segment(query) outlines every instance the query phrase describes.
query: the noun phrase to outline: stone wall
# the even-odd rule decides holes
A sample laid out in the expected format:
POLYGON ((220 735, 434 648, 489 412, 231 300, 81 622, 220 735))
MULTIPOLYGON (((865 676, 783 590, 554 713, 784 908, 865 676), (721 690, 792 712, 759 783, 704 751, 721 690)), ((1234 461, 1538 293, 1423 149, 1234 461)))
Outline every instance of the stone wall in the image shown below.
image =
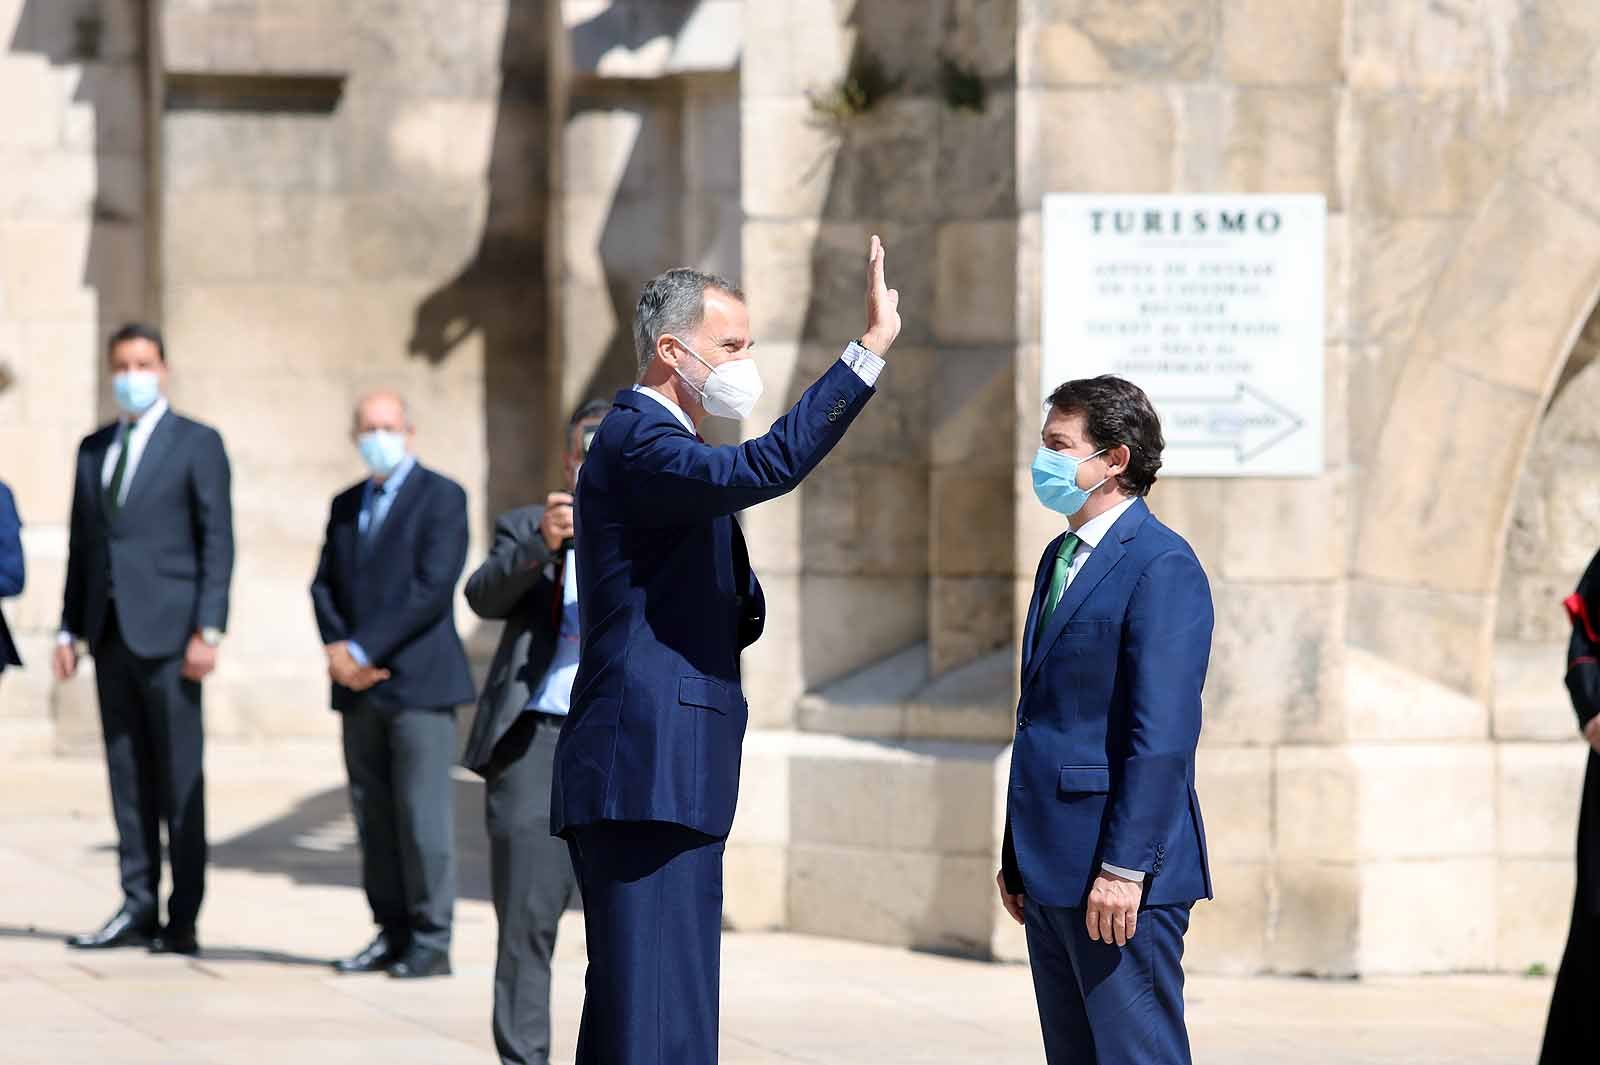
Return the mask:
MULTIPOLYGON (((21 511, 29 572, 25 595, 5 607, 29 669, 8 672, 0 688, 0 752, 48 750, 55 737, 49 662, 60 614, 76 443, 110 411, 101 355, 106 335, 122 320, 149 312, 145 89, 141 5, 133 0, 0 0, 0 333, 0 383, 0 426, 0 476, 13 488, 21 511)), ((67 716, 78 716, 70 697, 58 703, 67 716)))
MULTIPOLYGON (((1319 193, 1328 200, 1327 471, 1316 479, 1162 481, 1151 505, 1194 544, 1214 584, 1219 617, 1199 769, 1219 898, 1197 909, 1188 955, 1197 970, 1336 973, 1505 968, 1555 960, 1566 908, 1520 905, 1567 890, 1580 749, 1560 685, 1561 599, 1599 540, 1591 469, 1600 326, 1580 333, 1600 290, 1600 6, 1551 0, 1422 5, 1389 0, 919 0, 605 0, 167 1, 147 61, 132 0, 0 0, 0 362, 16 379, 0 396, 0 466, 29 520, 30 592, 8 608, 32 667, 0 685, 0 751, 95 739, 91 678, 53 690, 44 670, 60 598, 71 447, 108 410, 100 350, 107 328, 132 315, 166 322, 178 406, 223 428, 234 460, 240 552, 234 624, 207 712, 219 738, 330 732, 306 590, 330 495, 361 472, 348 438, 348 407, 362 388, 395 383, 413 396, 423 457, 468 485, 477 558, 492 515, 549 489, 565 410, 633 380, 629 322, 640 282, 677 262, 730 273, 745 282, 768 396, 749 425, 713 427, 721 440, 762 431, 860 330, 867 235, 884 235, 907 322, 877 397, 842 446, 800 491, 743 516, 770 602, 768 633, 744 661, 752 712, 741 812, 727 860, 729 920, 1008 957, 1023 951, 992 890, 1015 692, 1014 643, 1040 551, 1061 523, 1034 503, 1027 474, 1039 427, 1040 206, 1047 192, 1319 193), (145 121, 145 87, 159 90, 160 122, 145 121), (877 89, 850 102, 839 91, 851 77, 877 89)), ((461 614, 480 654, 498 633, 461 614)))
MULTIPOLYGON (((159 286, 143 292, 142 247, 126 267, 108 272, 113 246, 96 239, 87 257, 101 277, 100 323, 132 316, 158 320, 168 335, 174 406, 221 429, 233 463, 237 559, 230 630, 218 675, 208 687, 208 732, 217 738, 264 738, 333 732, 307 591, 332 494, 363 476, 350 437, 350 408, 363 389, 395 385, 410 398, 422 459, 465 484, 472 508, 472 565, 483 555, 491 516, 544 490, 559 433, 545 333, 547 8, 540 0, 491 0, 383 5, 170 0, 159 6, 150 82, 160 93, 161 123, 151 131, 149 161, 159 175, 158 226, 151 226, 159 286)), ((128 85, 106 83, 105 94, 123 101, 98 127, 114 149, 133 153, 132 179, 119 157, 99 159, 100 194, 86 218, 117 219, 141 241, 142 202, 124 210, 114 197, 143 190, 139 117, 122 114, 140 95, 141 73, 127 46, 109 31, 102 46, 122 50, 128 85)), ((59 742, 72 747, 98 740, 88 673, 57 692, 59 742)), ((48 350, 93 390, 101 340, 92 326, 48 350)), ((33 26, 71 38, 70 4, 37 4, 33 26)), ((65 521, 65 480, 32 511, 46 521, 65 521)), ((61 575, 39 565, 34 594, 59 601, 61 575)), ((46 62, 14 47, 5 59, 24 80, 46 62)), ((94 138, 96 116, 89 100, 64 135, 94 138)), ((92 426, 93 405, 57 401, 56 411, 83 410, 66 439, 92 426)), ((27 683, 44 691, 46 655, 36 650, 27 683)), ((496 632, 484 628, 475 649, 486 653, 496 632)), ((462 604, 463 632, 481 629, 462 604)))
POLYGON ((740 112, 738 104, 739 7, 738 3, 598 3, 569 0, 562 4, 560 136, 553 143, 552 213, 559 235, 552 297, 563 409, 572 410, 588 398, 606 398, 637 380, 637 368, 631 332, 633 314, 643 282, 678 264, 737 278, 740 272, 740 112))

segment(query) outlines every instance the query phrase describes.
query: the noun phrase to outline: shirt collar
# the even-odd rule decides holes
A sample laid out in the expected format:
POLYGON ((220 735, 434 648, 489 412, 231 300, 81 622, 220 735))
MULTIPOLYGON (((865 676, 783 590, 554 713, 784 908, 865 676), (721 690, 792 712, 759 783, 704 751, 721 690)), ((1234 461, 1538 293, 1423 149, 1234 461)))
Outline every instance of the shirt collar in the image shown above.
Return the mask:
POLYGON ((138 416, 131 418, 124 417, 120 421, 131 424, 133 432, 148 433, 152 430, 169 408, 169 403, 164 395, 159 395, 155 402, 138 416))
POLYGON ((1109 510, 1093 518, 1075 532, 1082 546, 1091 550, 1095 548, 1123 514, 1137 501, 1137 496, 1124 500, 1109 510))
POLYGON ((417 463, 414 455, 408 453, 405 457, 384 482, 380 486, 377 481, 369 479, 367 483, 369 491, 374 493, 382 486, 391 497, 397 493, 405 480, 417 463))
POLYGON ((685 411, 677 404, 655 389, 642 385, 635 385, 634 391, 641 393, 655 400, 673 414, 677 421, 692 433, 696 433, 693 423, 685 411))

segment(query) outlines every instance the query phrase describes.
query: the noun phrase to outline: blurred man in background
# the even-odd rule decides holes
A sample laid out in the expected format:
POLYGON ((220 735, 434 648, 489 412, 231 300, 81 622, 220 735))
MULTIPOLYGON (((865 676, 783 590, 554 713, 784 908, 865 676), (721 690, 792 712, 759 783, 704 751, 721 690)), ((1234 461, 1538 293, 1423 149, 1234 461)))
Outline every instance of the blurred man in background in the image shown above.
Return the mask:
POLYGON ((574 895, 576 883, 566 845, 550 834, 550 795, 556 742, 568 709, 579 657, 579 626, 572 495, 587 445, 612 404, 595 399, 583 405, 568 422, 564 462, 566 492, 551 492, 544 504, 518 508, 498 517, 491 556, 468 578, 465 595, 479 617, 505 622, 462 762, 485 779, 492 890, 498 925, 493 1032, 503 1065, 547 1065, 550 1043, 550 967, 559 920, 574 895))
POLYGON ((454 707, 473 701, 474 691, 467 658, 453 620, 454 592, 469 549, 466 494, 459 484, 421 465, 412 452, 414 428, 402 396, 384 389, 362 398, 355 411, 353 435, 370 476, 335 497, 311 594, 332 684, 332 705, 342 716, 343 745, 352 807, 362 850, 362 881, 379 933, 364 950, 334 964, 341 973, 385 971, 397 979, 448 975, 455 879, 450 769, 456 742, 454 707))
POLYGON ((1194 774, 1214 615, 1208 580, 1189 544, 1157 520, 1144 501, 1162 464, 1164 441, 1158 416, 1144 391, 1120 377, 1068 381, 1053 392, 1032 471, 1036 497, 1070 526, 1043 551, 1024 632, 1021 683, 998 888, 1006 910, 1024 926, 1047 1058, 1051 1065, 1189 1065, 1190 1047, 1184 1020, 1182 953, 1193 902, 1211 896, 1211 880, 1194 774))
MULTIPOLYGON (((0 482, 0 599, 15 597, 23 592, 25 580, 25 564, 21 538, 21 523, 12 492, 4 482, 0 482)), ((0 674, 9 666, 21 667, 22 663, 3 614, 0 612, 0 674)))
POLYGON ((94 656, 124 899, 119 911, 100 930, 68 939, 73 948, 92 949, 149 944, 154 951, 197 954, 196 923, 204 891, 207 845, 205 830, 201 682, 214 671, 227 620, 234 553, 230 464, 217 431, 170 410, 166 396, 168 369, 162 335, 150 326, 129 324, 111 336, 108 352, 119 419, 85 438, 78 451, 63 612, 53 671, 60 682, 76 674, 81 640, 94 656), (157 924, 164 821, 173 880, 165 928, 157 924))

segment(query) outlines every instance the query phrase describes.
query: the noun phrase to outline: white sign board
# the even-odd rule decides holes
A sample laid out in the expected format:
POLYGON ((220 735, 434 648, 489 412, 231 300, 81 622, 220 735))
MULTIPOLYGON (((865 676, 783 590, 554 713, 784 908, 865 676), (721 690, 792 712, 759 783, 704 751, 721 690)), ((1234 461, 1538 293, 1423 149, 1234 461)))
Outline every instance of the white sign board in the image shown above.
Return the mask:
POLYGON ((1326 208, 1321 196, 1130 196, 1052 195, 1045 197, 1043 221, 1043 336, 1040 379, 1045 396, 1068 379, 1116 373, 1138 384, 1151 396, 1161 416, 1166 443, 1163 476, 1316 476, 1324 470, 1324 260, 1326 208))

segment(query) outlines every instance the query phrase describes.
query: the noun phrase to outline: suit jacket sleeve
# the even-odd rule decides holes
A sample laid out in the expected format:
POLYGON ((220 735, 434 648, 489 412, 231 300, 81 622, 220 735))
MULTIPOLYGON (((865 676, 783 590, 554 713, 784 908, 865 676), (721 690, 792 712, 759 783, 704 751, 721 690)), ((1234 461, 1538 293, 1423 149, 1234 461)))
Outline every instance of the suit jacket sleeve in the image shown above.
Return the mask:
POLYGON ((231 502, 231 467, 220 435, 210 429, 205 434, 202 455, 196 464, 192 488, 199 534, 200 564, 197 627, 226 630, 229 612, 231 578, 235 552, 231 502))
POLYGON ((6 485, 0 483, 0 598, 20 595, 25 585, 25 562, 21 539, 21 524, 12 493, 6 485))
POLYGON ((657 423, 632 436, 624 444, 621 458, 628 489, 623 493, 632 521, 644 525, 688 524, 736 512, 792 491, 835 445, 875 390, 841 360, 803 394, 798 403, 762 436, 739 445, 712 447, 689 435, 677 424, 657 423))
POLYGON ((373 664, 382 666, 395 651, 451 612, 455 588, 466 562, 469 534, 465 492, 455 483, 439 479, 435 490, 427 494, 427 511, 421 518, 415 565, 408 578, 409 586, 404 604, 397 610, 362 623, 349 637, 365 651, 373 664))
POLYGON ((469 577, 464 591, 471 608, 479 617, 490 620, 503 620, 509 617, 528 594, 535 589, 552 583, 543 571, 552 556, 538 528, 543 515, 542 507, 521 515, 514 512, 502 515, 496 522, 494 543, 488 557, 469 577))
POLYGON ((311 587, 311 596, 320 636, 325 646, 347 639, 349 634, 349 625, 339 610, 334 590, 335 568, 332 551, 332 544, 338 519, 339 499, 336 498, 331 509, 317 568, 311 587))
POLYGON ((80 447, 75 465, 75 482, 69 529, 69 546, 60 630, 78 637, 84 637, 86 603, 85 572, 88 531, 88 525, 92 518, 93 499, 85 494, 95 488, 86 479, 86 448, 80 447))
POLYGON ((1213 611, 1208 582, 1196 559, 1186 553, 1175 551, 1154 558, 1137 583, 1124 624, 1122 662, 1129 680, 1129 737, 1122 759, 1113 758, 1113 782, 1101 861, 1153 875, 1159 850, 1187 812, 1190 793, 1188 770, 1198 743, 1201 726, 1201 698, 1210 651, 1213 611))

